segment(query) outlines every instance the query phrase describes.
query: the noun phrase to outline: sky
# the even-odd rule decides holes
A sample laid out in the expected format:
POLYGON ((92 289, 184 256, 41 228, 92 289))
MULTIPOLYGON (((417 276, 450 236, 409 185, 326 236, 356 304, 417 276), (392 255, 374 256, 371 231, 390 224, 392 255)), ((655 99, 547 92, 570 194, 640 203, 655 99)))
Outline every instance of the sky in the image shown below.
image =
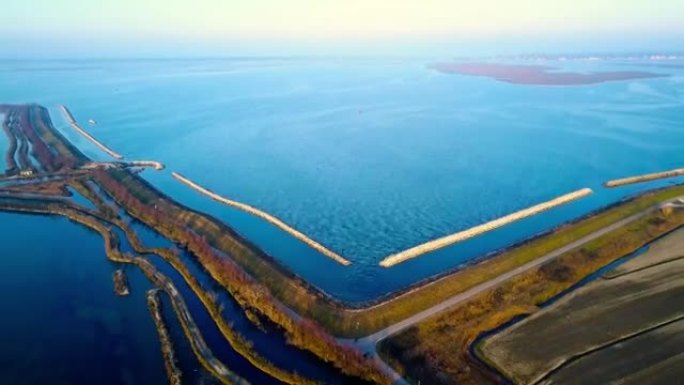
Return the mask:
POLYGON ((57 56, 152 56, 357 55, 437 56, 447 53, 459 56, 486 54, 666 51, 677 49, 684 40, 684 0, 239 0, 3 0, 0 10, 0 43, 5 57, 57 56))

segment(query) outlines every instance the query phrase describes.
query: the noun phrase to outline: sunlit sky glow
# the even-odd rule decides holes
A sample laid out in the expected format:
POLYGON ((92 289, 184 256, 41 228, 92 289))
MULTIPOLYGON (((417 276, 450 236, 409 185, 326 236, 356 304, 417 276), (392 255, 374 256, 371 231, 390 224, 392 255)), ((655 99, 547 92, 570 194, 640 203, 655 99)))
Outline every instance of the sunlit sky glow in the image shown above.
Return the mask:
POLYGON ((437 54, 443 50, 459 50, 454 54, 467 54, 469 50, 494 53, 498 51, 539 51, 618 50, 675 49, 684 36, 684 0, 392 0, 195 0, 191 1, 169 0, 8 0, 0 7, 0 42, 13 54, 90 52, 95 55, 158 54, 167 56, 176 54, 326 54, 342 53, 361 54, 379 53, 414 54, 437 54))

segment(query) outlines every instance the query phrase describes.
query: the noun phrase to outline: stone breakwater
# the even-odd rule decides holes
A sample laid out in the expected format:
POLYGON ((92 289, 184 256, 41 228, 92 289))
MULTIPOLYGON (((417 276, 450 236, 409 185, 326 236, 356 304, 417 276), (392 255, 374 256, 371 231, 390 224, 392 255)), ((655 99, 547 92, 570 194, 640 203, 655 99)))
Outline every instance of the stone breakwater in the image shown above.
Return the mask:
POLYGON ((68 109, 65 105, 58 105, 68 123, 78 132, 85 137, 103 151, 112 157, 116 159, 123 159, 123 156, 115 152, 111 149, 99 141, 82 128, 79 126, 72 113, 68 109))
MULTIPOLYGON (((477 226, 440 238, 436 239, 391 255, 381 261, 379 266, 390 267, 422 255, 477 236, 514 222, 584 197, 594 193, 591 189, 585 188, 564 195, 477 226)), ((217 201, 261 218, 290 234, 328 257, 345 266, 351 264, 351 262, 278 219, 270 214, 243 203, 228 199, 201 186, 176 172, 171 172, 174 178, 201 193, 217 201)))
POLYGON ((351 264, 351 262, 317 242, 313 240, 301 232, 288 225, 278 218, 272 215, 246 204, 225 198, 197 184, 176 172, 172 172, 172 176, 176 179, 203 194, 217 201, 238 209, 263 219, 293 236, 319 252, 341 264, 346 266, 351 264))
POLYGON ((653 173, 612 180, 605 182, 603 186, 610 188, 633 184, 640 183, 662 179, 675 177, 684 175, 684 168, 679 168, 681 169, 677 169, 661 172, 653 173))
POLYGON ((164 170, 165 166, 163 163, 157 161, 143 160, 137 160, 139 161, 135 161, 121 162, 127 166, 131 167, 135 167, 152 168, 158 171, 164 170))
POLYGON ((561 196, 548 201, 519 211, 480 225, 440 238, 425 243, 405 250, 389 256, 381 261, 380 265, 384 267, 390 267, 425 254, 468 239, 472 238, 522 219, 529 217, 553 208, 590 195, 593 191, 587 187, 561 196))

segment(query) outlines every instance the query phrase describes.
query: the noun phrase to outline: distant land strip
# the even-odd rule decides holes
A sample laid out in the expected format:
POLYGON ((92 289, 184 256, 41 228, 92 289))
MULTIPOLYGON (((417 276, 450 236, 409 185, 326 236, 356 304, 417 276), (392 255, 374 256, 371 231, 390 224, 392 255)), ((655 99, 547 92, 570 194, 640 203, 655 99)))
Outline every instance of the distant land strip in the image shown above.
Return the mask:
POLYGON ((590 195, 593 191, 587 187, 579 190, 569 193, 553 199, 482 224, 447 236, 430 241, 389 256, 380 262, 380 266, 386 267, 391 267, 395 265, 445 247, 477 236, 514 222, 537 214, 553 208, 590 195))
POLYGON ((684 168, 677 169, 666 171, 647 174, 619 179, 611 180, 604 183, 604 186, 610 188, 633 184, 640 183, 662 179, 675 177, 684 175, 684 168))
POLYGON ((68 108, 64 105, 58 105, 68 123, 78 132, 89 140, 99 148, 106 153, 112 157, 118 159, 123 159, 123 156, 115 152, 111 149, 99 141, 79 126, 73 115, 68 108))
POLYGON ((541 65, 501 64, 496 63, 435 63, 428 67, 442 73, 472 76, 488 77, 499 81, 513 84, 532 85, 561 86, 587 85, 615 81, 664 77, 670 76, 666 74, 637 71, 620 71, 582 72, 571 72, 559 70, 558 68, 541 65))
POLYGON ((301 232, 288 225, 278 218, 274 216, 249 205, 243 203, 228 199, 209 190, 199 185, 187 178, 176 172, 172 172, 172 176, 176 179, 203 194, 217 201, 238 209, 263 219, 295 237, 326 256, 345 266, 351 265, 351 262, 317 242, 313 240, 301 232))

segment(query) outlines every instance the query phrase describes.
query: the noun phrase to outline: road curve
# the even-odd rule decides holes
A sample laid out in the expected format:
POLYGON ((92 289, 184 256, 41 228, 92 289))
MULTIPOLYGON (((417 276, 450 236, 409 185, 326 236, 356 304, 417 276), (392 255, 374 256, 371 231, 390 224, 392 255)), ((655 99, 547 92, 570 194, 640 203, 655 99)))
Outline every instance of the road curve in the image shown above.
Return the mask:
POLYGON ((432 316, 501 284, 515 276, 539 266, 563 254, 586 244, 614 230, 618 229, 635 221, 657 210, 666 205, 676 204, 684 195, 663 202, 659 204, 620 220, 595 232, 581 238, 542 256, 505 273, 493 279, 473 287, 442 302, 368 336, 356 340, 352 343, 365 353, 377 356, 376 347, 377 343, 386 338, 410 327, 432 316))

